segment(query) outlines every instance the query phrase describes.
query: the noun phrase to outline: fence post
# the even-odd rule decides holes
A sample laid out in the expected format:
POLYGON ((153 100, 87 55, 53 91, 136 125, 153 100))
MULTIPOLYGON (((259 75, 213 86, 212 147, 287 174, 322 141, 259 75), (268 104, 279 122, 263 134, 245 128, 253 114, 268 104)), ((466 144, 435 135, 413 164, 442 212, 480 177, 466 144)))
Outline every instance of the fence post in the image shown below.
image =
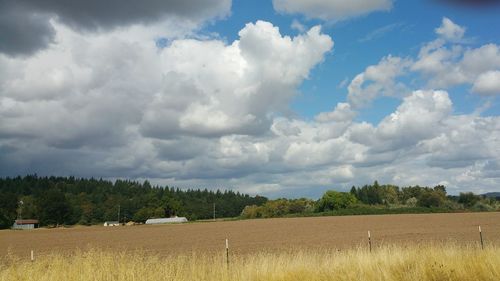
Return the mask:
POLYGON ((31 250, 31 262, 35 261, 34 260, 34 252, 35 251, 31 250))
POLYGON ((371 234, 370 231, 368 231, 368 237, 369 247, 370 253, 372 250, 371 234))
POLYGON ((226 255, 227 269, 229 269, 229 265, 230 261, 229 260, 229 245, 227 237, 226 240, 226 255))
POLYGON ((482 233, 481 226, 478 226, 480 237, 481 247, 484 251, 484 246, 482 233))

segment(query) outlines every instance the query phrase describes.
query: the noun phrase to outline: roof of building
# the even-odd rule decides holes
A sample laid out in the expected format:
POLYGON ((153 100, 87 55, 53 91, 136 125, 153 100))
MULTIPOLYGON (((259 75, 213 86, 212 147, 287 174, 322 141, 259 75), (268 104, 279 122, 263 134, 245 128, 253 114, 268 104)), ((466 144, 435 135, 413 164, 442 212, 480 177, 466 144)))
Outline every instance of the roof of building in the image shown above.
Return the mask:
POLYGON ((148 219, 146 222, 146 224, 154 224, 171 223, 178 223, 187 222, 188 220, 184 217, 173 217, 171 218, 162 218, 148 219))
POLYGON ((34 219, 23 219, 21 220, 15 220, 15 224, 19 225, 32 224, 38 224, 39 222, 38 220, 34 219))
POLYGON ((119 222, 117 221, 106 221, 103 223, 112 224, 119 224, 119 222))

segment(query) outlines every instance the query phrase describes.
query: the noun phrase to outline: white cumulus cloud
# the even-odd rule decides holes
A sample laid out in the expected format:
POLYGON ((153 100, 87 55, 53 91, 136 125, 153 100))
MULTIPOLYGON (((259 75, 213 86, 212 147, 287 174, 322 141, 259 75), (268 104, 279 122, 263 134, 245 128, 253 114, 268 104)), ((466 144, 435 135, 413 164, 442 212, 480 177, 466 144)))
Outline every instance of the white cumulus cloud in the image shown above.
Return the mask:
POLYGON ((472 91, 484 95, 500 95, 500 71, 490 71, 483 73, 477 77, 473 84, 472 91))
POLYGON ((448 18, 444 17, 442 20, 442 25, 439 27, 435 29, 436 35, 437 34, 448 40, 453 41, 457 41, 463 38, 464 35, 466 30, 465 28, 460 26, 456 24, 448 18))
POLYGON ((389 56, 385 57, 376 65, 368 66, 365 71, 357 75, 350 83, 348 87, 348 101, 353 107, 358 108, 369 105, 371 101, 380 96, 391 96, 404 95, 407 91, 405 85, 396 81, 397 77, 403 75, 411 62, 404 58, 389 56))
POLYGON ((158 46, 154 40, 162 26, 141 24, 95 33, 83 33, 54 20, 55 43, 33 56, 19 57, 0 55, 0 177, 29 173, 141 179, 147 178, 156 183, 185 187, 233 187, 241 191, 280 196, 318 196, 326 188, 344 189, 378 180, 383 183, 432 185, 446 182, 449 192, 492 190, 498 187, 500 176, 500 116, 483 117, 479 113, 459 114, 454 111, 451 85, 466 84, 479 94, 493 95, 497 88, 500 53, 496 43, 472 48, 440 38, 424 45, 416 58, 387 55, 375 65, 367 67, 351 81, 345 102, 334 103, 332 111, 318 113, 313 120, 290 116, 289 104, 311 72, 333 47, 333 40, 316 26, 293 37, 284 34, 270 22, 258 21, 242 27, 236 40, 228 42, 215 38, 169 37, 165 44, 158 46), (382 96, 400 97, 400 105, 375 124, 356 120, 364 106, 382 96), (406 83, 401 80, 416 73, 427 79, 422 85, 406 83))

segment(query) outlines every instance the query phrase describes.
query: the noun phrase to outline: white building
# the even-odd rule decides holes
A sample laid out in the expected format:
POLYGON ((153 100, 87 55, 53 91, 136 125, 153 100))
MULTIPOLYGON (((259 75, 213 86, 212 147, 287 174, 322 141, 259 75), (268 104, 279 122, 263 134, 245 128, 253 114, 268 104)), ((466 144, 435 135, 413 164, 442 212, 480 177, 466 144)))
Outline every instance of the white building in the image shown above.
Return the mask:
POLYGON ((105 223, 104 221, 104 226, 118 226, 120 225, 118 221, 106 221, 105 223))
POLYGON ((33 229, 38 227, 39 223, 39 221, 34 219, 26 219, 22 220, 15 220, 15 222, 12 227, 12 229, 33 229))
POLYGON ((183 223, 188 222, 187 218, 183 217, 172 217, 170 218, 161 218, 149 219, 144 223, 149 224, 160 224, 177 223, 183 223))

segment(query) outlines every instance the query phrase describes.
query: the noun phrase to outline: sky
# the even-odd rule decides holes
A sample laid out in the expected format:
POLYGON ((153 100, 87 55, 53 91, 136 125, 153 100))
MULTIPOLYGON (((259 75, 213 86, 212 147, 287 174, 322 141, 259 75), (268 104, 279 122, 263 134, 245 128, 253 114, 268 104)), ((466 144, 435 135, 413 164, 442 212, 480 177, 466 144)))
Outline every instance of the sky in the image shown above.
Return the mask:
POLYGON ((0 0, 0 177, 11 177, 28 174, 143 180, 156 184, 187 188, 229 189, 276 198, 319 197, 327 189, 343 191, 375 181, 384 184, 434 186, 442 183, 450 194, 468 191, 482 193, 500 190, 500 32, 499 1, 408 0, 254 0, 152 0, 139 2, 132 0, 85 1, 69 0, 0 0))

